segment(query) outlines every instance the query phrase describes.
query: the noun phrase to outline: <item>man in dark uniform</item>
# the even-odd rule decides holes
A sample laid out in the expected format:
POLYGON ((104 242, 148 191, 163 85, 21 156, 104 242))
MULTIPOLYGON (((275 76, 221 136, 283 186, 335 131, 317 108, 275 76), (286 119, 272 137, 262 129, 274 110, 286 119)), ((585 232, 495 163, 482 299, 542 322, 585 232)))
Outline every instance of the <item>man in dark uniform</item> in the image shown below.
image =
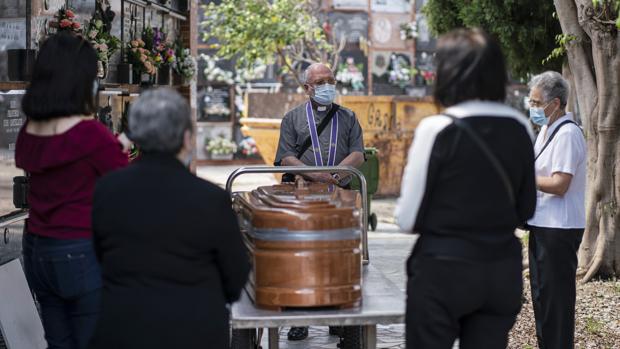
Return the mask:
MULTIPOLYGON (((337 107, 333 103, 336 94, 334 74, 326 65, 319 63, 311 64, 303 73, 304 88, 310 99, 286 113, 281 123, 280 136, 276 157, 276 165, 287 166, 349 166, 358 167, 364 163, 364 150, 362 130, 354 112, 346 108, 339 106, 329 122, 320 134, 317 130, 323 119, 329 116, 331 109, 337 107), (302 154, 298 154, 309 136, 313 143, 302 154)), ((316 172, 302 175, 306 180, 337 184, 342 187, 347 186, 351 178, 348 173, 336 173, 316 172)), ((288 340, 302 340, 308 337, 308 327, 292 327, 288 333, 288 340)))
MULTIPOLYGON (((276 156, 276 164, 284 166, 322 166, 335 165, 359 167, 364 161, 364 149, 362 131, 354 112, 341 106, 321 134, 314 133, 321 122, 330 112, 336 94, 334 74, 325 64, 316 63, 309 66, 305 71, 303 77, 305 90, 310 99, 286 113, 282 121, 278 148, 276 156), (308 137, 313 133, 311 146, 298 157, 298 152, 308 137)), ((312 181, 333 183, 343 185, 348 183, 347 174, 311 173, 303 174, 305 178, 312 181)))

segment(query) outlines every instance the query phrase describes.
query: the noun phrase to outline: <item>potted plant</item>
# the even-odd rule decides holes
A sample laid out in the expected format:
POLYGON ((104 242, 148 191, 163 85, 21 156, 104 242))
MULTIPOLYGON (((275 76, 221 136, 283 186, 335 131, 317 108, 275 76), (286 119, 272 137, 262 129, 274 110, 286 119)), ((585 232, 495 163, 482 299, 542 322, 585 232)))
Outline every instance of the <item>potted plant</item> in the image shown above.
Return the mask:
POLYGON ((410 66, 407 61, 403 58, 394 54, 392 54, 389 73, 388 81, 393 85, 399 86, 402 89, 411 84, 413 77, 419 72, 415 68, 410 66))
POLYGON ((237 150, 237 145, 232 141, 228 139, 221 136, 219 136, 214 139, 207 139, 205 149, 210 155, 212 160, 232 160, 234 154, 237 150))

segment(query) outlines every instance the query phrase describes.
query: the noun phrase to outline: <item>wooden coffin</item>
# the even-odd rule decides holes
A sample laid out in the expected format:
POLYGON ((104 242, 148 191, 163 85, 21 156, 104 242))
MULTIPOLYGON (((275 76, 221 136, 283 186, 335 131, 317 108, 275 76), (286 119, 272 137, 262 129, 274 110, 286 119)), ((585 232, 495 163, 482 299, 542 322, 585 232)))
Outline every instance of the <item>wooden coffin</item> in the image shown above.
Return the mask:
POLYGON ((356 191, 344 190, 327 184, 308 183, 297 188, 294 184, 283 184, 258 188, 250 192, 234 193, 233 205, 238 215, 246 244, 253 258, 253 272, 250 279, 248 293, 258 307, 272 309, 282 309, 292 307, 354 307, 361 301, 361 238, 360 225, 361 199, 356 191))

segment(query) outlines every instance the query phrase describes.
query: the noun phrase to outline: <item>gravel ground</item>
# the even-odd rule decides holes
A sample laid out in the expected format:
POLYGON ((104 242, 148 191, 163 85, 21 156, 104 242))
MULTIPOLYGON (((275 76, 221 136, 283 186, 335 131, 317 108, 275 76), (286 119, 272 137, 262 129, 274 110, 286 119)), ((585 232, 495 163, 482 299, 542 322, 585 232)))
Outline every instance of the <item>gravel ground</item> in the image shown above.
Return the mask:
MULTIPOLYGON (((606 281, 592 281, 585 284, 578 284, 577 289, 576 312, 575 349, 616 349, 620 348, 620 280, 608 280, 606 281)), ((536 339, 534 318, 529 283, 529 278, 525 274, 524 281, 524 290, 526 301, 510 334, 508 349, 531 349, 538 348, 536 339)))

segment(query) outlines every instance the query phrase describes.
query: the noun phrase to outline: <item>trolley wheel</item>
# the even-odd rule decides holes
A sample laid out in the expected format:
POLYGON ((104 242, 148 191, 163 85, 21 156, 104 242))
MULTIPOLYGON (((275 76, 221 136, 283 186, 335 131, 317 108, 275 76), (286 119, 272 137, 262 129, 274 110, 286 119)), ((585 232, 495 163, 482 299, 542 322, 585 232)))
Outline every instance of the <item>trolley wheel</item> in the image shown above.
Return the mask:
POLYGON ((233 329, 231 337, 231 349, 261 349, 257 341, 257 333, 255 329, 233 329))
POLYGON ((369 217, 369 224, 372 231, 376 231, 377 226, 378 222, 378 219, 375 213, 371 213, 369 217))
POLYGON ((342 326, 342 335, 340 339, 340 343, 338 344, 338 348, 343 349, 362 349, 362 326, 342 326))

